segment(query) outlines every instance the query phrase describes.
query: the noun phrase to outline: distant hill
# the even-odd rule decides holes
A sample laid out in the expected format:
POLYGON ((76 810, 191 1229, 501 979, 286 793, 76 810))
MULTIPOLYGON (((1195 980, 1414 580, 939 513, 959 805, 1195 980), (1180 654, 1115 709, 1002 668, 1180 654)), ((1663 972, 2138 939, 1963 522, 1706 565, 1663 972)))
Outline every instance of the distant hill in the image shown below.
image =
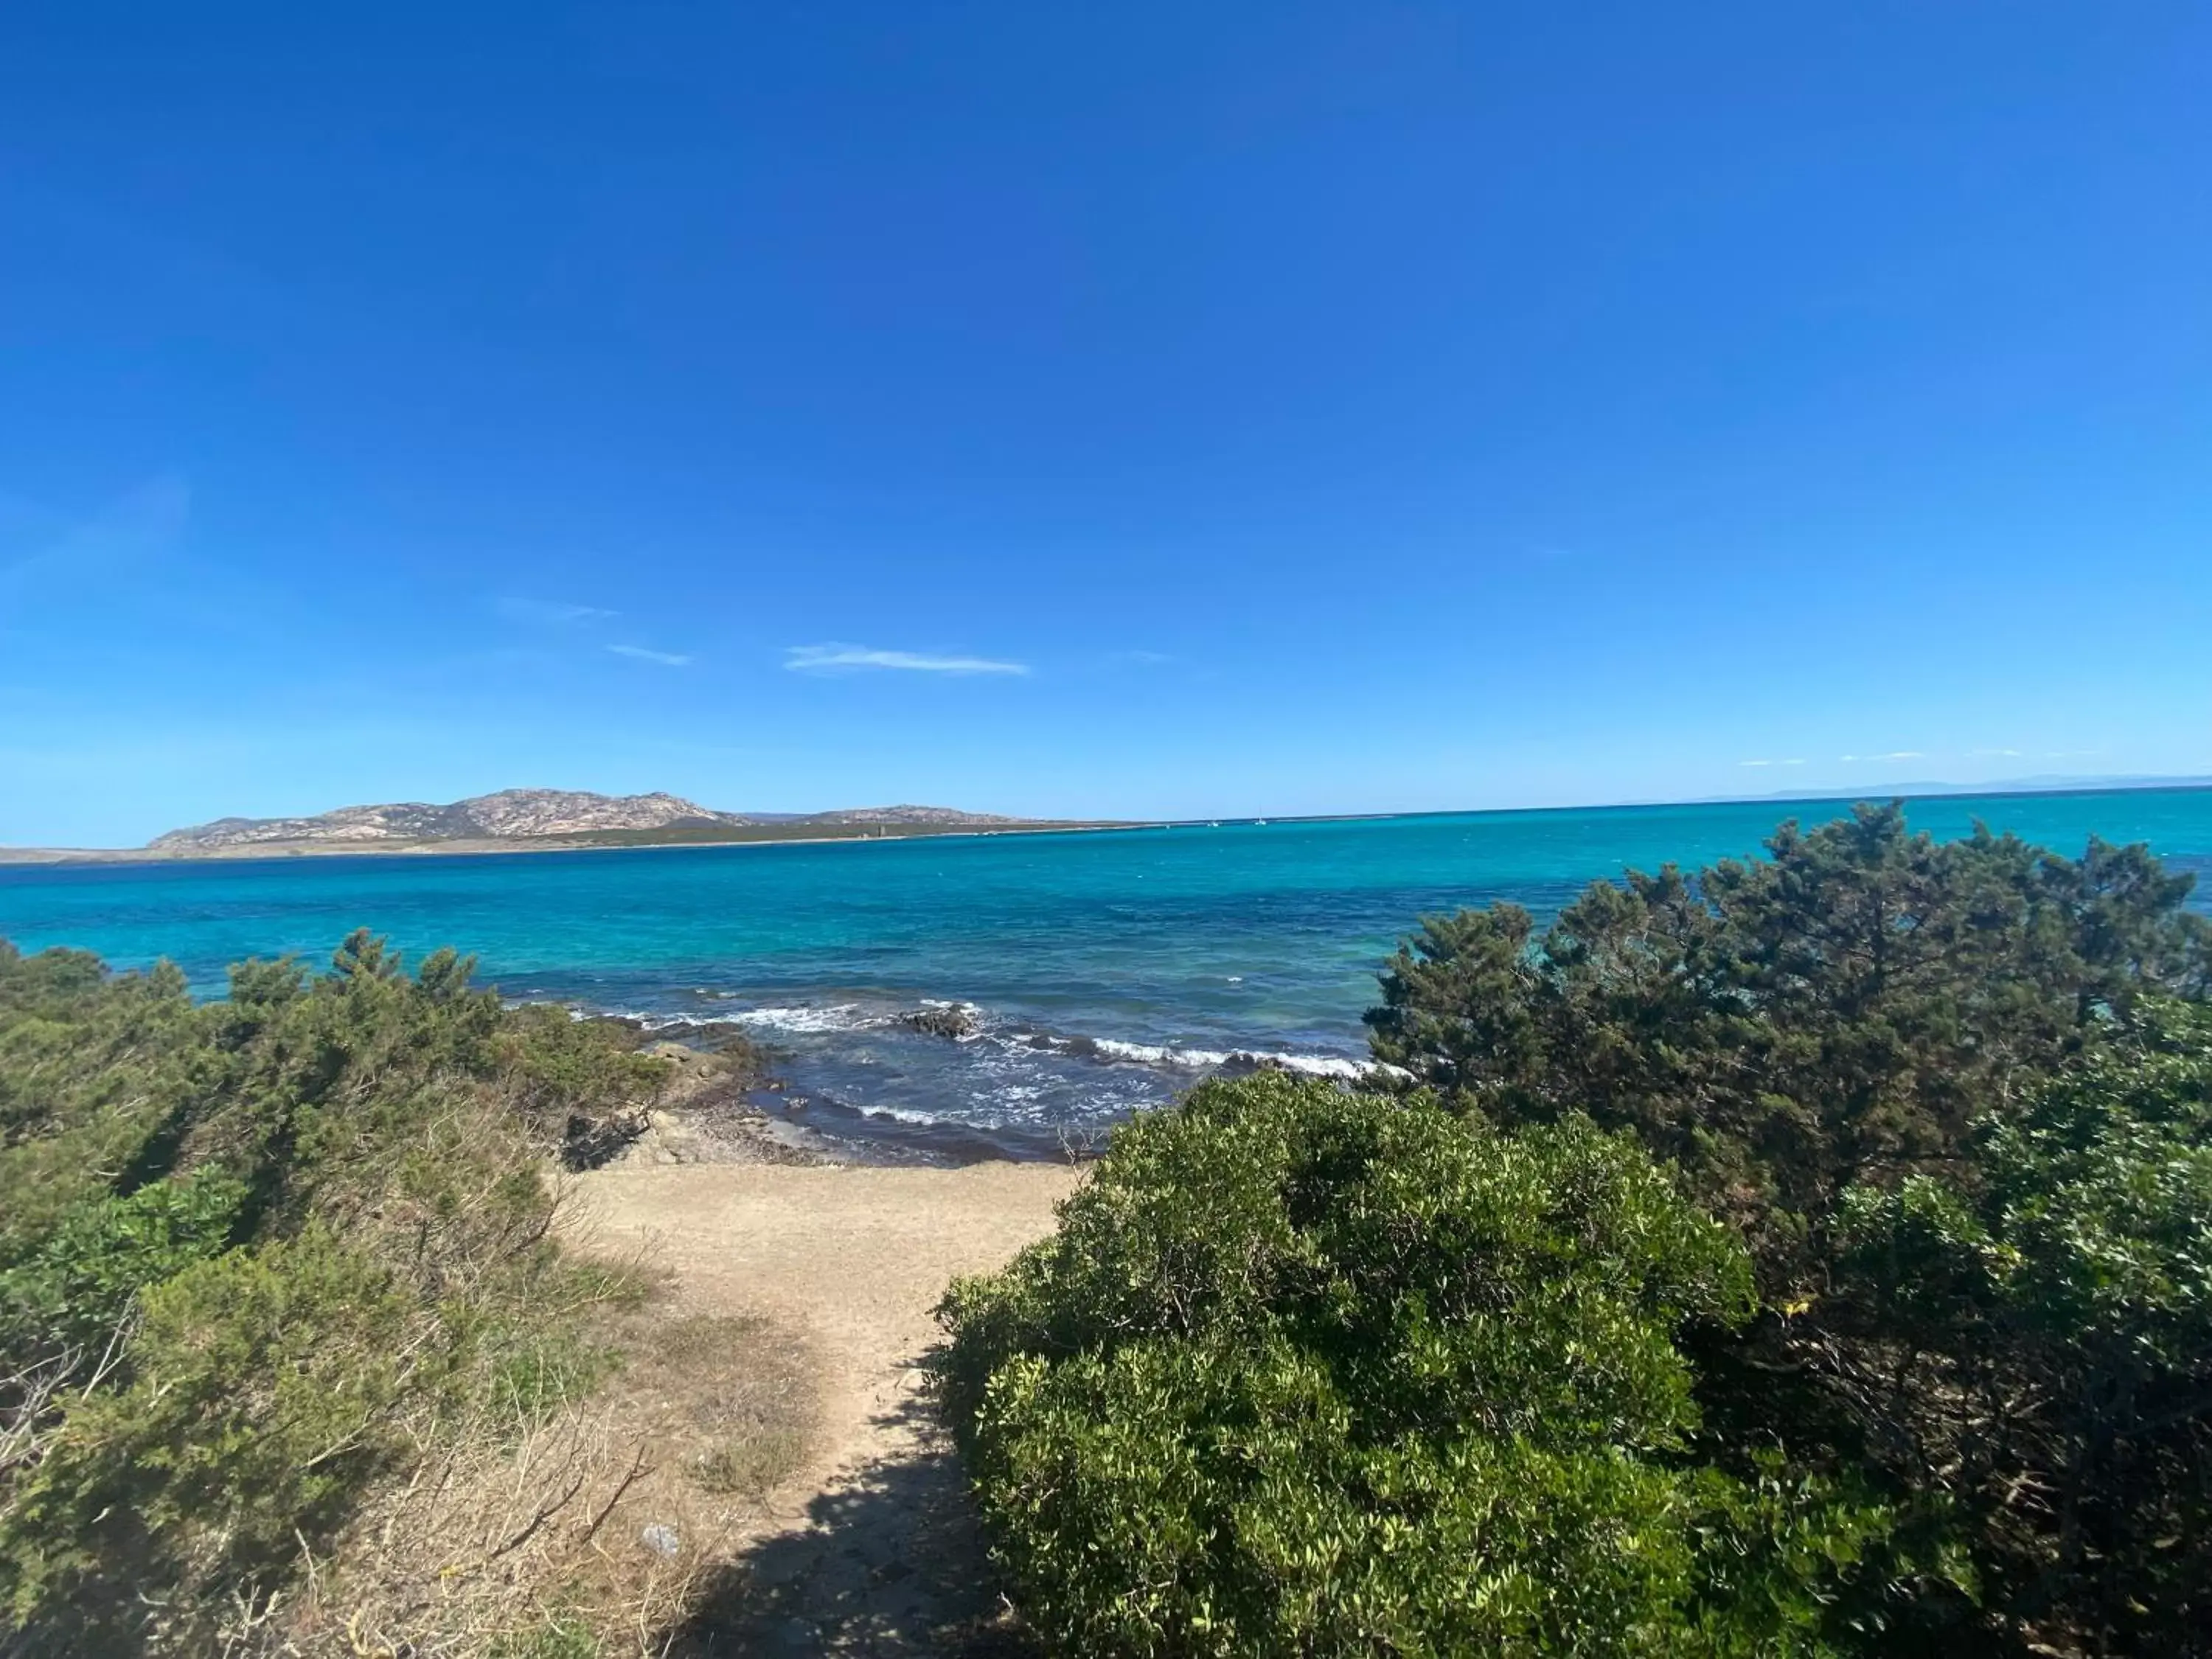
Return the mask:
POLYGON ((798 836, 813 828, 831 833, 873 826, 946 829, 1021 825, 1033 821, 933 806, 904 805, 805 814, 726 812, 665 793, 623 796, 544 789, 509 789, 444 805, 415 802, 348 806, 310 817, 264 818, 228 817, 168 832, 149 842, 147 850, 173 854, 220 852, 245 847, 417 845, 427 842, 524 841, 614 836, 638 842, 665 833, 673 841, 709 839, 718 831, 768 830, 798 836))

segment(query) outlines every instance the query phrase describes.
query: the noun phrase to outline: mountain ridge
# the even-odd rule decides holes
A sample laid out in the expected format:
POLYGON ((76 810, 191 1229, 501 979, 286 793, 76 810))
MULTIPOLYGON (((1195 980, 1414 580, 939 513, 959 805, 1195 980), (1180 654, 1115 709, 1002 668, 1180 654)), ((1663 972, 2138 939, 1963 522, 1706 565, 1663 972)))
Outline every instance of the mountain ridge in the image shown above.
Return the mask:
POLYGON ((489 841, 536 841, 562 836, 768 828, 787 830, 817 825, 827 830, 875 825, 961 827, 1024 824, 1032 820, 934 806, 908 805, 843 809, 816 813, 748 813, 718 811, 665 792, 617 796, 589 792, 516 787, 443 804, 410 801, 344 806, 319 814, 269 817, 228 817, 165 832, 147 843, 147 850, 174 854, 245 847, 489 841))

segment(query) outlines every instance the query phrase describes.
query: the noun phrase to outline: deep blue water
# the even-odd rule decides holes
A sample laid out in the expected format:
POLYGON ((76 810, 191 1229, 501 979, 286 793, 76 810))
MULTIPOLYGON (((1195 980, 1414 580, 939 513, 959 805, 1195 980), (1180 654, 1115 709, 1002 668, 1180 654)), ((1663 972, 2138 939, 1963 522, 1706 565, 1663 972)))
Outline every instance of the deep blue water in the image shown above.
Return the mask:
MULTIPOLYGON (((1316 1066, 1356 1060, 1382 960, 1420 915, 1507 897, 1547 913, 1589 882, 1638 867, 1752 854, 1783 817, 1819 821, 1842 810, 1832 802, 1683 805, 915 841, 478 856, 325 857, 138 865, 0 867, 0 933, 27 949, 76 945, 128 967, 168 957, 211 993, 230 960, 295 951, 319 960, 352 927, 373 927, 415 956, 448 943, 479 956, 483 975, 509 994, 655 1016, 733 1020, 776 1051, 795 1091, 826 1108, 969 1127, 1017 1146, 1096 1124, 1170 1095, 1237 1050, 1302 1056, 1316 1066), (890 1014, 932 998, 976 1004, 984 1034, 962 1043, 917 1036, 887 1024, 890 1014)), ((1923 799, 1910 808, 1913 824, 1950 837, 1980 820, 2075 855, 2092 834, 2150 847, 2212 890, 2212 789, 1923 799)))

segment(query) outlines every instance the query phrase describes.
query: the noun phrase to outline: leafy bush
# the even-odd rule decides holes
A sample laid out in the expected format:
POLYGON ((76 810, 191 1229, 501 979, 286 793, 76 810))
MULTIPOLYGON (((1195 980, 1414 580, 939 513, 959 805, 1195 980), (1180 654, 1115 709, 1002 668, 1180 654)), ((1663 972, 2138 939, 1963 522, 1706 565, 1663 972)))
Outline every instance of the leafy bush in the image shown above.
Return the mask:
POLYGON ((2201 1299, 2212 1258, 2204 1167, 2203 1024, 2170 1000, 2207 992, 2207 923, 2181 908, 2191 885, 2141 849, 2094 842, 2078 861, 1985 832, 1948 844, 1911 834, 1894 805, 1805 831, 1784 824, 1761 860, 1595 884, 1540 935, 1515 906, 1431 920, 1393 963, 1371 1023, 1376 1054, 1441 1090, 1480 1133, 1585 1113, 1680 1164, 1694 1192, 1746 1239, 1766 1306, 1759 1319, 1693 1339, 1705 1455, 1747 1477, 1753 1449, 1780 1449, 1796 1472, 1863 1469, 1890 1498, 1920 1559, 1949 1570, 1863 1574, 1856 1613, 1891 1650, 2081 1651, 2172 1643, 2203 1618, 2212 1363, 2201 1299))
POLYGON ((181 975, 166 965, 148 975, 107 977, 97 958, 82 952, 53 950, 27 959, 0 940, 0 1266, 32 1245, 79 1203, 108 1194, 120 1170, 127 1180, 153 1131, 205 1088, 210 1055, 181 975))
POLYGON ((1607 1127, 1628 1127, 1689 1175, 1699 1196, 1743 1225, 1769 1294, 1788 1301, 1820 1280, 1837 1202, 1852 1182, 1945 1170, 1968 1156, 1977 1120, 2092 1043, 2146 991, 2203 991, 2212 927, 2181 908, 2192 878, 2166 873, 2145 849, 2093 842, 2078 862, 1985 830, 1951 843, 1911 833, 1894 804, 1803 831, 1785 823, 1768 844, 1768 859, 1595 884, 1538 938, 1528 912, 1510 903, 1427 921, 1384 975, 1382 1005, 1369 1013, 1375 1054, 1494 1121, 1513 1124, 1582 1110, 1607 1127))
POLYGON ((434 1324, 380 1263, 319 1232, 201 1263, 144 1292, 144 1323, 131 1343, 130 1385, 95 1394, 70 1411, 65 1428, 16 1494, 3 1528, 15 1610, 32 1628, 102 1636, 121 1646, 139 1612, 116 1592, 127 1584, 216 1589, 264 1583, 298 1554, 297 1536, 328 1537, 362 1481, 396 1451, 392 1419, 422 1368, 447 1363, 451 1348, 417 1325, 434 1324))
POLYGON ((959 1283, 939 1311, 951 1338, 940 1365, 947 1403, 997 1547, 1036 1625, 1066 1651, 1097 1655, 1778 1652, 1820 1650, 1825 1590, 1884 1530, 1881 1514, 1816 1480, 1732 1479, 1688 1455, 1699 1418, 1675 1334, 1688 1324, 1735 1325, 1753 1310, 1749 1262, 1724 1228, 1698 1215, 1634 1143, 1572 1118, 1515 1135, 1477 1135, 1422 1097, 1401 1104, 1264 1074, 1202 1087, 1180 1106, 1122 1127, 1091 1181, 1064 1208, 1060 1230, 996 1276, 959 1283))
POLYGON ((434 1451, 458 1423, 514 1425, 518 1433, 605 1374, 608 1359, 576 1327, 608 1281, 564 1262, 550 1239, 556 1199, 545 1172, 574 1137, 649 1099, 668 1074, 619 1028, 548 1009, 507 1010, 450 951, 432 956, 411 978, 380 941, 356 933, 319 977, 289 962, 240 963, 226 1000, 195 1007, 173 969, 112 977, 82 952, 0 953, 0 1639, 9 1654, 216 1651, 338 1534, 372 1481, 434 1451))
POLYGON ((1972 1184, 1914 1176, 1894 1188, 1858 1188, 1847 1194, 1836 1296, 1864 1329, 1887 1338, 1887 1364, 1860 1377, 1861 1386, 1897 1395, 1884 1414, 1913 1430, 1919 1464, 1939 1468, 1994 1547, 1986 1551, 1999 1603, 2042 1611, 2048 1632, 2089 1651, 2186 1651, 2212 1623, 2212 1012, 2171 1005, 2143 1011, 2139 1030, 2113 1052, 2049 1086, 2021 1114, 1984 1124, 1972 1184))
POLYGON ((185 1268, 229 1249, 245 1194, 243 1185, 218 1168, 211 1167, 142 1188, 126 1196, 98 1198, 65 1213, 57 1229, 15 1267, 0 1274, 0 1350, 15 1356, 80 1352, 106 1345, 117 1333, 139 1291, 174 1277, 185 1268))

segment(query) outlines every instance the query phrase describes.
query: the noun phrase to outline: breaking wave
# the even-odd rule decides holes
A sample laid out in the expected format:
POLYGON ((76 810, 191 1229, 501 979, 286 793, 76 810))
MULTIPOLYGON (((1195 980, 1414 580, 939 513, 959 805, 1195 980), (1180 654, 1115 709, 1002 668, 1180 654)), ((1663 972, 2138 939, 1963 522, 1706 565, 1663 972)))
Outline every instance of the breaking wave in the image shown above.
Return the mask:
POLYGON ((1350 1083, 1389 1069, 1352 1054, 1279 1045, 1103 1036, 1066 1028, 1046 1018, 943 998, 894 999, 864 991, 811 1001, 765 997, 748 1006, 743 994, 697 990, 653 1006, 577 1011, 613 1014, 665 1039, 709 1041, 714 1030, 741 1032, 768 1050, 772 1072, 785 1082, 789 1110, 829 1112, 848 1125, 866 1122, 879 1138, 953 1128, 996 1138, 1008 1146, 1050 1147, 1064 1132, 1088 1133, 1173 1099, 1209 1077, 1273 1070, 1350 1083), (949 1029, 915 1018, 955 1011, 964 1018, 949 1029))

